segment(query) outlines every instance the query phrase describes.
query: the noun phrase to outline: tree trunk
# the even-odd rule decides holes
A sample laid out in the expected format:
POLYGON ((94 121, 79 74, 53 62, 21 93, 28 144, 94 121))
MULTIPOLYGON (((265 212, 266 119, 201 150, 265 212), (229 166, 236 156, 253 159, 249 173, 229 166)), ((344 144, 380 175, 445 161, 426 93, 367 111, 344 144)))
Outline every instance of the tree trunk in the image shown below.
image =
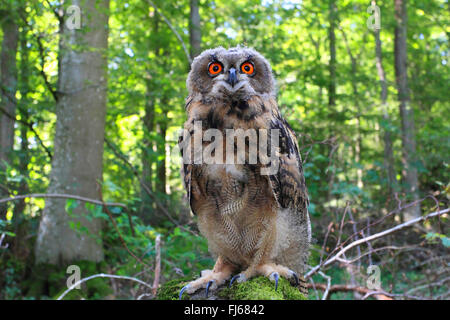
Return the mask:
MULTIPOLYGON (((1 98, 0 105, 0 173, 0 196, 7 195, 6 178, 4 174, 5 166, 4 162, 10 163, 10 157, 13 149, 14 135, 14 126, 16 111, 16 102, 15 98, 17 83, 17 78, 16 57, 19 34, 18 25, 15 19, 15 12, 11 9, 7 12, 3 12, 4 16, 0 15, 0 20, 3 33, 3 39, 0 57, 0 77, 1 81, 0 94, 1 98)), ((6 216, 7 205, 0 205, 0 217, 6 216)))
POLYGON ((329 71, 330 75, 328 92, 329 102, 328 101, 329 106, 336 106, 336 41, 335 32, 337 16, 337 9, 336 5, 335 0, 329 0, 329 29, 328 33, 329 39, 329 51, 330 55, 329 66, 329 71))
MULTIPOLYGON (((143 120, 144 136, 143 143, 142 156, 141 160, 143 169, 142 174, 142 180, 151 192, 153 192, 153 171, 152 167, 154 162, 153 158, 154 146, 154 141, 149 135, 154 131, 155 127, 155 88, 152 71, 148 68, 145 82, 146 84, 146 90, 145 113, 143 120)), ((145 188, 141 187, 141 199, 140 216, 144 223, 151 223, 151 217, 154 212, 154 204, 153 200, 145 188)), ((159 30, 159 15, 154 14, 151 21, 152 23, 151 27, 153 30, 153 34, 158 34, 159 30)), ((155 56, 159 58, 160 52, 160 47, 158 44, 153 48, 149 47, 148 51, 152 50, 155 52, 155 56)))
MULTIPOLYGON (((393 149, 392 145, 393 145, 391 134, 391 122, 387 106, 387 84, 385 70, 382 61, 382 45, 380 37, 380 30, 375 28, 374 33, 376 48, 376 66, 381 88, 381 94, 380 94, 382 114, 384 124, 383 129, 384 153, 384 166, 385 166, 388 188, 387 192, 390 199, 394 199, 394 193, 397 189, 397 182, 395 173, 393 149)), ((372 1, 372 5, 376 5, 376 1, 372 1)))
POLYGON ((166 138, 167 124, 163 118, 157 125, 158 134, 162 140, 162 141, 157 144, 158 155, 163 157, 158 161, 157 168, 157 177, 156 190, 161 194, 166 195, 166 184, 167 180, 166 175, 166 155, 165 157, 166 151, 166 138))
MULTIPOLYGON (((396 21, 395 32, 395 46, 394 50, 395 60, 395 70, 399 104, 400 114, 402 125, 402 158, 403 168, 404 190, 410 200, 419 200, 419 195, 418 176, 416 164, 416 145, 414 123, 414 113, 410 103, 410 99, 407 75, 407 7, 406 0, 395 0, 395 17, 396 21)), ((417 205, 409 208, 405 212, 405 219, 407 220, 421 216, 420 206, 417 205)))
MULTIPOLYGON (((29 103, 27 96, 29 89, 29 72, 30 74, 29 65, 30 65, 29 58, 29 49, 27 46, 27 27, 22 27, 20 38, 20 53, 21 57, 20 70, 20 84, 18 89, 20 92, 21 98, 18 102, 18 113, 20 114, 20 118, 25 122, 29 121, 28 103, 29 103)), ((20 141, 19 164, 19 168, 21 179, 18 190, 18 194, 26 194, 28 190, 27 180, 28 174, 28 166, 30 158, 29 153, 29 144, 27 135, 28 131, 28 127, 22 123, 20 125, 20 141)), ((25 199, 17 201, 14 207, 14 212, 13 216, 15 220, 19 215, 21 219, 25 207, 25 199)), ((26 11, 22 9, 22 12, 25 16, 26 11)))
MULTIPOLYGON (((48 192, 74 194, 99 200, 102 175, 103 146, 106 108, 108 19, 109 0, 99 0, 95 1, 73 1, 69 4, 80 6, 82 26, 81 30, 68 28, 62 20, 60 27, 60 68, 58 88, 59 96, 57 103, 57 122, 54 145, 54 154, 48 192)), ((76 260, 102 261, 103 257, 102 243, 100 237, 101 221, 93 218, 82 203, 68 215, 65 209, 66 200, 47 199, 39 229, 36 245, 36 263, 44 263, 61 264, 76 260)))
POLYGON ((190 18, 189 22, 190 44, 190 55, 193 60, 197 55, 201 53, 201 28, 200 24, 199 5, 199 0, 190 0, 190 18))
POLYGON ((356 110, 356 130, 357 128, 356 140, 354 146, 355 161, 357 165, 357 184, 358 188, 363 189, 363 171, 361 167, 362 142, 361 127, 361 118, 362 110, 361 110, 357 76, 358 70, 358 62, 360 54, 356 56, 352 53, 346 34, 342 28, 340 28, 342 33, 347 52, 351 61, 351 81, 354 103, 356 110))
MULTIPOLYGON (((29 121, 29 114, 28 107, 29 101, 27 96, 29 91, 30 61, 29 56, 29 49, 27 45, 28 30, 27 26, 22 26, 20 33, 20 68, 18 89, 21 97, 17 104, 17 110, 21 120, 28 123, 29 121)), ((15 202, 13 213, 13 222, 15 237, 13 238, 12 249, 13 254, 20 259, 25 262, 31 252, 29 244, 27 242, 30 228, 29 221, 24 214, 26 206, 25 199, 15 202)), ((18 167, 21 178, 17 192, 19 194, 27 194, 29 190, 27 178, 29 177, 28 166, 30 160, 28 135, 28 127, 23 123, 19 123, 20 133, 20 149, 18 153, 18 157, 19 163, 18 167)), ((21 7, 21 13, 25 18, 26 10, 21 7)))
MULTIPOLYGON (((153 181, 153 168, 152 170, 153 160, 154 144, 152 139, 148 136, 154 131, 155 110, 154 105, 154 99, 150 91, 154 89, 150 79, 146 79, 146 89, 145 114, 143 120, 144 130, 144 134, 142 154, 142 181, 152 193, 153 189, 152 183, 153 181)), ((141 189, 141 200, 140 215, 144 223, 150 223, 149 218, 154 210, 152 198, 142 186, 141 189)))

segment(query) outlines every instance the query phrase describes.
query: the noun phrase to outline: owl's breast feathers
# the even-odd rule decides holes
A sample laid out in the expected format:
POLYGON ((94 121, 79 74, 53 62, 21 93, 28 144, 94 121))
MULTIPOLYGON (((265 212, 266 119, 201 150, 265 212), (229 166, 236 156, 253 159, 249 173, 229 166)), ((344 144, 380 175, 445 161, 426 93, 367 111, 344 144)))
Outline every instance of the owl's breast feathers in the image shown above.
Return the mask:
MULTIPOLYGON (((303 220, 307 216, 308 197, 302 167, 302 163, 295 134, 284 118, 280 115, 276 101, 273 97, 254 96, 247 101, 234 102, 204 101, 189 96, 186 101, 186 110, 188 114, 188 118, 184 126, 185 132, 189 132, 188 139, 193 139, 195 121, 201 121, 203 131, 212 128, 221 130, 230 129, 265 129, 272 132, 275 128, 279 135, 278 144, 278 152, 276 152, 276 160, 278 167, 276 171, 260 177, 267 182, 257 188, 269 188, 271 192, 264 193, 272 196, 279 208, 286 208, 299 214, 303 220)), ((189 202, 193 213, 197 215, 196 208, 202 207, 201 202, 212 196, 199 192, 200 188, 204 191, 209 179, 204 173, 206 164, 183 163, 182 172, 189 202)), ((240 167, 247 172, 260 172, 265 166, 259 162, 255 165, 247 164, 240 167)), ((180 137, 180 145, 186 142, 180 137)), ((258 180, 250 179, 247 183, 258 180)), ((257 147, 257 152, 262 151, 257 147)))

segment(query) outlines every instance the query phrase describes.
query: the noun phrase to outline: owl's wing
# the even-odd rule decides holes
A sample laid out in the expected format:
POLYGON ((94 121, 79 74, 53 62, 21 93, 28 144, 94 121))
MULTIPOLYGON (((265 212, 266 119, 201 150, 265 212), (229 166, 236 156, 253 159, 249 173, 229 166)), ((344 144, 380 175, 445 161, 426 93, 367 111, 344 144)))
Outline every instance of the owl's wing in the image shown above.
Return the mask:
MULTIPOLYGON (((178 145, 180 149, 182 159, 181 170, 181 176, 183 180, 185 189, 187 194, 187 199, 192 212, 196 214, 193 204, 194 204, 193 194, 192 190, 196 188, 197 185, 195 179, 198 165, 193 164, 192 160, 194 156, 192 146, 193 148, 193 137, 194 129, 193 124, 194 122, 190 115, 185 123, 183 133, 179 137, 178 141, 178 145)), ((193 103, 193 99, 190 95, 186 98, 185 109, 187 110, 190 108, 197 108, 197 104, 193 103)))
POLYGON ((181 156, 182 160, 181 169, 181 176, 183 180, 185 189, 187 193, 187 199, 193 213, 195 214, 192 204, 192 177, 193 165, 190 161, 185 159, 186 153, 192 151, 186 147, 189 142, 190 137, 185 134, 185 132, 179 136, 178 144, 180 148, 181 156))
POLYGON ((182 175, 184 183, 185 189, 186 189, 188 202, 190 206, 193 213, 196 214, 193 208, 192 201, 192 191, 191 181, 192 169, 192 165, 188 164, 183 164, 182 167, 182 175))
POLYGON ((277 201, 281 208, 286 208, 298 213, 304 220, 308 214, 307 209, 309 202, 302 166, 302 163, 298 148, 297 140, 295 134, 285 119, 277 114, 271 121, 271 129, 279 129, 279 141, 278 170, 275 174, 269 175, 271 187, 277 201))

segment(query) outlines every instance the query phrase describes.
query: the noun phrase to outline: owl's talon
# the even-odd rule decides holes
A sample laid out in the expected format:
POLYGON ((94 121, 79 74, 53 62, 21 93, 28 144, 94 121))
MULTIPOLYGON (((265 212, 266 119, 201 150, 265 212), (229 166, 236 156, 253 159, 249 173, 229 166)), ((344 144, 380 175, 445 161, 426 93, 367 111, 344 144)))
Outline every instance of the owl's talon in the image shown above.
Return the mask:
POLYGON ((180 291, 179 296, 179 300, 182 300, 182 296, 185 290, 186 291, 190 286, 190 284, 188 284, 184 286, 180 291))
POLYGON ((294 279, 295 283, 295 287, 296 286, 298 287, 300 283, 298 275, 294 272, 295 271, 290 270, 291 274, 294 279))
POLYGON ((274 272, 270 274, 269 278, 270 280, 274 280, 275 282, 275 291, 277 291, 278 283, 279 279, 279 275, 278 272, 274 272))
POLYGON ((215 280, 211 280, 207 283, 205 293, 205 298, 208 298, 209 289, 211 285, 215 282, 215 280))
POLYGON ((232 279, 230 281, 229 287, 230 289, 232 285, 235 280, 239 281, 237 282, 242 282, 246 281, 246 280, 245 276, 241 273, 239 274, 238 274, 232 277, 232 279))

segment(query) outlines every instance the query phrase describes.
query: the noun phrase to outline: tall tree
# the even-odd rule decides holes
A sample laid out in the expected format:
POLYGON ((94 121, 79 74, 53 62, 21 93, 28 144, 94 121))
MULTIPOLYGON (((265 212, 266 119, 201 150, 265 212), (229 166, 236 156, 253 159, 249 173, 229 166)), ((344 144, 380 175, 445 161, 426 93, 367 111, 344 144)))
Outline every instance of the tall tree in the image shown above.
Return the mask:
POLYGON ((201 52, 201 30, 199 10, 199 0, 190 0, 190 18, 189 23, 190 45, 190 53, 192 60, 196 56, 201 52))
MULTIPOLYGON (((28 176, 28 164, 30 160, 29 147, 29 143, 27 135, 28 131, 28 127, 24 124, 29 122, 29 114, 28 105, 29 101, 27 96, 29 91, 30 64, 29 53, 30 50, 27 45, 28 27, 26 24, 22 26, 20 34, 20 72, 18 89, 21 97, 17 107, 20 118, 23 122, 20 125, 20 150, 18 155, 19 161, 19 170, 21 177, 20 183, 18 189, 18 194, 26 194, 28 190, 26 177, 28 176)), ((22 218, 21 215, 25 207, 25 199, 18 201, 15 205, 13 218, 22 218)), ((26 10, 21 7, 21 15, 26 18, 26 10)))
MULTIPOLYGON (((98 199, 101 191, 99 183, 102 179, 102 163, 106 105, 108 22, 109 0, 101 0, 91 1, 75 0, 69 4, 77 6, 81 11, 82 31, 65 24, 66 16, 62 16, 60 20, 59 76, 58 81, 57 120, 54 144, 54 153, 48 193, 72 194, 98 199)), ((66 201, 49 199, 46 203, 39 229, 36 245, 36 263, 44 262, 56 264, 80 259, 94 261, 99 261, 103 259, 102 243, 99 237, 102 222, 90 216, 83 203, 79 205, 69 215, 65 208, 66 201)), ((64 9, 69 5, 65 2, 64 9)))
MULTIPOLYGON (((0 171, 4 172, 5 168, 5 163, 10 163, 10 157, 13 149, 14 135, 14 127, 16 112, 16 99, 17 77, 16 58, 19 35, 19 28, 16 19, 17 13, 11 5, 3 10, 0 10, 0 21, 3 34, 3 38, 0 59, 0 80, 1 78, 0 88, 0 171)), ((4 175, 0 174, 0 195, 5 195, 6 191, 6 181, 4 175)), ((0 217, 4 216, 6 212, 6 205, 0 206, 0 217)))
MULTIPOLYGON (((414 113, 410 101, 410 96, 408 84, 407 69, 407 0, 394 0, 395 10, 395 43, 394 47, 395 63, 395 71, 399 105, 402 128, 402 157, 404 186, 404 190, 412 200, 419 200, 419 192, 418 175, 416 163, 416 141, 415 136, 414 113)), ((408 208, 405 212, 405 218, 409 219, 417 217, 421 215, 421 211, 419 205, 408 208)))
MULTIPOLYGON (((152 213, 154 210, 154 201, 148 193, 148 191, 153 192, 153 178, 154 148, 155 144, 151 135, 155 129, 155 93, 156 89, 154 72, 149 63, 146 71, 145 84, 146 91, 145 94, 145 113, 143 119, 144 133, 142 155, 142 180, 145 184, 147 188, 141 187, 141 197, 142 201, 140 211, 140 215, 143 221, 152 224, 152 213)), ((146 17, 146 21, 149 22, 153 35, 158 35, 159 29, 160 17, 155 11, 151 17, 152 18, 146 17)), ((149 41, 147 41, 148 51, 153 51, 156 57, 158 57, 160 53, 160 47, 157 39, 152 39, 153 47, 149 41)), ((146 7, 146 13, 150 8, 149 4, 146 7)))
POLYGON ((329 106, 336 106, 336 36, 335 34, 337 18, 337 13, 336 0, 329 0, 329 28, 328 32, 329 42, 329 53, 330 57, 329 62, 329 80, 328 93, 329 103, 328 101, 329 106))
MULTIPOLYGON (((386 174, 388 189, 388 196, 393 199, 393 194, 396 190, 397 183, 394 165, 393 144, 391 134, 391 122, 389 114, 387 101, 388 91, 385 68, 383 64, 382 43, 380 37, 380 29, 374 29, 375 47, 376 67, 380 85, 381 92, 380 94, 382 118, 383 120, 383 131, 384 153, 384 165, 386 174)), ((372 5, 376 7, 376 1, 372 1, 372 5)))

